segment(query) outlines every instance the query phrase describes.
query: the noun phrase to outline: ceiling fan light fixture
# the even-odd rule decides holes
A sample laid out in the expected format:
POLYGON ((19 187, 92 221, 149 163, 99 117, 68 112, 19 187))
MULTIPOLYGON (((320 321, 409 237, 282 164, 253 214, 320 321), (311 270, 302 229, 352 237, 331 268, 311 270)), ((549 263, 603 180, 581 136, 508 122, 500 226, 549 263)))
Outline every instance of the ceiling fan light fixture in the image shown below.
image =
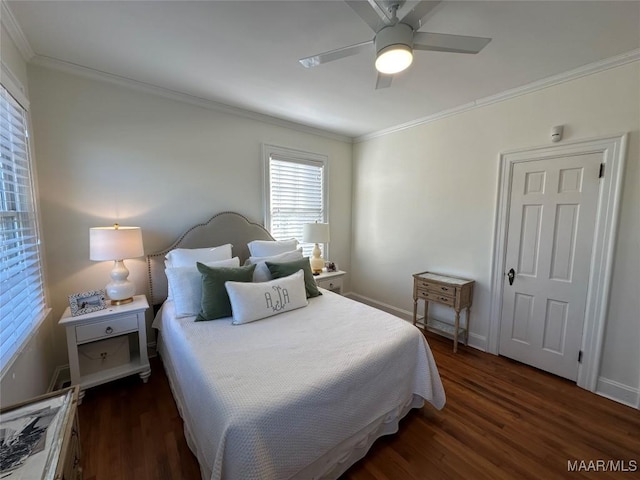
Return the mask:
POLYGON ((377 71, 383 74, 391 75, 402 71, 409 67, 413 60, 413 29, 408 25, 401 23, 394 24, 383 28, 377 32, 375 39, 376 54, 375 67, 377 71))
POLYGON ((409 46, 401 44, 395 44, 382 49, 377 54, 375 65, 377 71, 383 74, 395 74, 404 70, 410 66, 413 60, 413 54, 412 50, 409 46))

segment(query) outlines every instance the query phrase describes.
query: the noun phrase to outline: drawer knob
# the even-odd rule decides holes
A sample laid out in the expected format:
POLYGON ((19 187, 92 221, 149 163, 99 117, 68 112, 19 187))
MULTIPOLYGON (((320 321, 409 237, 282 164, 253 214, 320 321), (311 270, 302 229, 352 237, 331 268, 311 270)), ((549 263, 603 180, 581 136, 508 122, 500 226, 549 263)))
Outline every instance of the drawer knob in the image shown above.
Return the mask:
POLYGON ((106 334, 110 334, 113 333, 113 328, 109 326, 109 327, 106 328, 105 332, 106 334))

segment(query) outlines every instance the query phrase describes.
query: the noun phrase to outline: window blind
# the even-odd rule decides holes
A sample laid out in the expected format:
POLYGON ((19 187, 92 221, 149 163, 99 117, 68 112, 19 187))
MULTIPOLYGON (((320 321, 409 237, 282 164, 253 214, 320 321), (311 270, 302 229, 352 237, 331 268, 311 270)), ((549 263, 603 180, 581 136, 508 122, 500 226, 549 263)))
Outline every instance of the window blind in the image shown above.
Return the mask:
POLYGON ((269 193, 268 220, 267 227, 276 240, 295 238, 300 242, 305 256, 311 255, 313 244, 302 244, 303 232, 303 223, 326 222, 325 173, 325 161, 279 155, 271 152, 268 159, 269 165, 269 193))
POLYGON ((4 370, 38 324, 45 312, 45 303, 40 253, 40 246, 32 178, 32 169, 29 155, 27 121, 26 112, 4 87, 0 85, 0 289, 0 369, 4 370))

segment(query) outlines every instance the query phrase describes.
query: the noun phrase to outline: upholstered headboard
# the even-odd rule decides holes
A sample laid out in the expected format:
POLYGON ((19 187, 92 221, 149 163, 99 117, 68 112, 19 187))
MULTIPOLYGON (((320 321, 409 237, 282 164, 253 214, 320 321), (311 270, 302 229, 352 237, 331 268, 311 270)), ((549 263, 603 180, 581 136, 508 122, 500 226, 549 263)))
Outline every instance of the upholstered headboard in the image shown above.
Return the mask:
POLYGON ((201 248, 218 246, 229 243, 233 245, 233 255, 239 257, 241 266, 249 256, 247 243, 253 240, 273 240, 272 236, 263 226, 250 222, 245 216, 232 212, 223 212, 215 215, 206 222, 191 227, 172 244, 163 250, 146 256, 148 270, 150 299, 153 305, 159 305, 167 298, 168 287, 164 264, 165 256, 169 251, 175 248, 201 248))

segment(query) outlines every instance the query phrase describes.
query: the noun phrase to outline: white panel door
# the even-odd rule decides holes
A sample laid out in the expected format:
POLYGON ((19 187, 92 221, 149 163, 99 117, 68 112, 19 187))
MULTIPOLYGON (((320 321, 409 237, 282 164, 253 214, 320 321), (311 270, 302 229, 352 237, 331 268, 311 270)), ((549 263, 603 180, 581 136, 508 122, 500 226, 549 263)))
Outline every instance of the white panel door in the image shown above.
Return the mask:
POLYGON ((500 331, 499 353, 503 355, 572 380, 577 380, 579 350, 581 346, 589 278, 590 259, 593 248, 601 155, 594 153, 514 163, 512 179, 506 251, 503 304, 500 331), (512 268, 513 280, 512 285, 508 274, 512 268))

